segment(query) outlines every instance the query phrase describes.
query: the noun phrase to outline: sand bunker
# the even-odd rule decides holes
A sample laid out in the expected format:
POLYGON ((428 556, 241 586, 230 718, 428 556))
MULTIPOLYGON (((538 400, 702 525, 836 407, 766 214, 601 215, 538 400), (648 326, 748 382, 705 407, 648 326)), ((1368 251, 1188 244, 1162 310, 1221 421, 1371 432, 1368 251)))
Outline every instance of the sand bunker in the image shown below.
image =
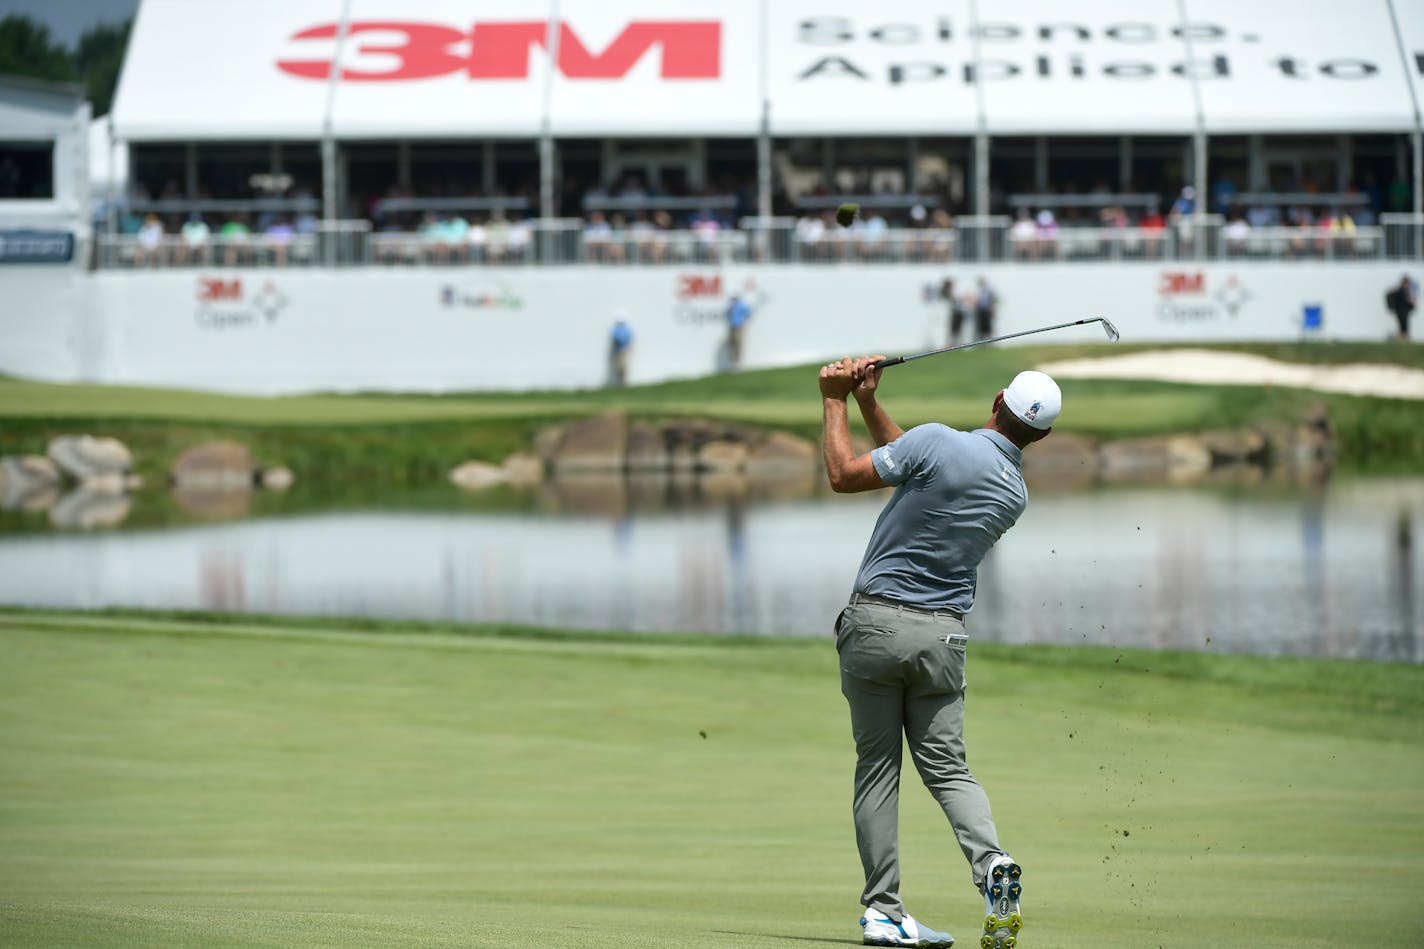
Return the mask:
POLYGON ((1037 368, 1055 377, 1084 378, 1140 379, 1200 384, 1273 385, 1355 395, 1424 400, 1424 370, 1386 364, 1309 365, 1283 362, 1253 354, 1195 349, 1174 349, 1142 352, 1104 358, 1067 360, 1047 363, 1037 368))

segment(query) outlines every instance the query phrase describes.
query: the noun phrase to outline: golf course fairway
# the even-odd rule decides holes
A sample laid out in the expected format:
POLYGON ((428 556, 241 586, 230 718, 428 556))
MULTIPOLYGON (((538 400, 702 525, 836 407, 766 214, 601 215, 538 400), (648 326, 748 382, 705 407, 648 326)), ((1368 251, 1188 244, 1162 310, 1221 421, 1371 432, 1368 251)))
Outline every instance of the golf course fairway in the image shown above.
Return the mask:
MULTIPOLYGON (((793 947, 858 944, 860 869, 849 815, 853 751, 832 641, 586 634, 329 620, 0 612, 0 944, 7 946, 316 946, 793 947)), ((971 768, 988 790, 1005 844, 1025 868, 1023 948, 1424 946, 1424 666, 972 644, 969 663, 968 742, 971 768)), ((984 910, 948 826, 906 759, 901 820, 906 907, 973 949, 984 910)))

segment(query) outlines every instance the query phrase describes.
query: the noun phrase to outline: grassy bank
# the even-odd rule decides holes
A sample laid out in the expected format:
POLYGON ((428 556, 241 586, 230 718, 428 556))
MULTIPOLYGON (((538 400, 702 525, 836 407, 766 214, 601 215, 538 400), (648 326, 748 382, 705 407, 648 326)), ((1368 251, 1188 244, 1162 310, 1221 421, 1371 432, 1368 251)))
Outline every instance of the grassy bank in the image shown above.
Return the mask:
MULTIPOLYGON (((390 484, 419 484, 440 478, 457 462, 471 458, 497 462, 527 443, 540 426, 610 408, 647 418, 706 417, 778 427, 815 437, 820 422, 813 367, 794 367, 612 390, 504 394, 315 396, 256 398, 170 390, 52 385, 0 379, 0 453, 42 450, 49 437, 63 432, 84 431, 117 436, 136 450, 142 474, 159 479, 182 449, 210 438, 235 438, 249 445, 261 462, 287 464, 305 481, 330 482, 358 479, 390 484)), ((1424 403, 1342 396, 1260 386, 1188 386, 1156 382, 1063 380, 1067 411, 1058 429, 1108 439, 1275 422, 1298 417, 1310 403, 1325 402, 1338 430, 1342 465, 1354 468, 1406 469, 1424 462, 1424 403)), ((1130 352, 1134 347, 1097 345, 981 349, 895 368, 884 383, 884 400, 902 426, 938 420, 962 428, 983 423, 991 396, 1019 369, 1049 360, 1130 352)), ((1376 344, 1274 345, 1222 347, 1294 361, 1391 364, 1424 367, 1424 347, 1376 344)))
MULTIPOLYGON (((7 946, 343 946, 774 947, 857 944, 859 868, 849 821, 851 745, 830 642, 659 637, 319 620, 1 612, 0 626, 0 931, 7 946)), ((989 790, 1004 839, 1026 868, 1025 945, 1051 947, 1418 945, 1424 933, 1415 893, 1424 881, 1424 743, 1416 726, 1424 707, 1424 668, 1335 662, 975 645, 970 660, 969 736, 976 774, 989 790)), ((982 909, 943 817, 907 768, 902 813, 905 896, 912 911, 972 946, 982 909)))

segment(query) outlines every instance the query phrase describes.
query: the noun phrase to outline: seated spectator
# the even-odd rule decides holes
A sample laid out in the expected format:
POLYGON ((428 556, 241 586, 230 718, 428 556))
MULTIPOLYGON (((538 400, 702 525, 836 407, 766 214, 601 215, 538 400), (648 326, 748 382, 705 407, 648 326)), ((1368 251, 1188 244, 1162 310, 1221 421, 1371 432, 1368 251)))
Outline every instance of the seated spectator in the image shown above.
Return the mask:
POLYGON ((656 235, 656 229, 645 210, 638 210, 629 229, 628 235, 633 258, 639 262, 648 262, 654 260, 653 253, 653 246, 656 235))
POLYGON ((264 232, 264 241, 271 254, 272 263, 276 266, 281 267, 286 266, 290 247, 295 233, 293 226, 285 217, 279 217, 270 222, 264 232))
POLYGON ((1247 251, 1251 228, 1250 224, 1238 213, 1234 215, 1223 227, 1222 234, 1228 256, 1235 256, 1244 255, 1247 251))
POLYGON ((191 260, 200 266, 208 263, 209 252, 210 228, 200 214, 192 213, 180 230, 181 240, 177 247, 178 264, 186 264, 191 260))
POLYGON ((591 213, 583 232, 584 251, 587 259, 596 262, 602 262, 608 259, 610 245, 612 238, 612 229, 602 212, 595 211, 591 213))
POLYGON ((424 215, 418 232, 425 248, 427 260, 442 263, 448 261, 449 253, 449 247, 448 236, 443 222, 432 212, 427 211, 424 215))
POLYGON ((1309 250, 1309 236, 1314 222, 1312 213, 1308 208, 1292 207, 1287 210, 1286 221, 1290 232, 1287 239, 1287 251, 1292 256, 1301 256, 1309 250))
POLYGON ((1355 222, 1348 212, 1343 209, 1327 210, 1317 222, 1317 229, 1322 235, 1318 245, 1319 250, 1331 256, 1350 254, 1354 251, 1355 222))
MULTIPOLYGON (((443 219, 441 225, 444 241, 450 257, 455 262, 463 262, 469 259, 470 235, 471 225, 462 215, 455 213, 443 219)), ((483 247, 484 233, 482 228, 479 237, 482 253, 483 247)))
POLYGON ((1154 207, 1149 209, 1138 224, 1138 228, 1142 235, 1144 250, 1147 255, 1153 257, 1160 257, 1162 253, 1166 226, 1166 221, 1158 208, 1154 207))
POLYGON ((225 222, 219 232, 219 237, 224 250, 224 265, 231 267, 247 262, 251 253, 249 242, 251 232, 244 215, 239 214, 225 222))
POLYGON ((513 261, 523 261, 526 257, 533 240, 533 225, 520 215, 516 213, 510 223, 508 234, 508 258, 513 261))
POLYGON ((954 254, 956 236, 954 231, 955 223, 949 211, 942 207, 936 207, 929 217, 931 234, 930 254, 933 260, 941 262, 949 261, 954 254))
POLYGON ((627 230, 625 217, 620 213, 614 213, 610 219, 608 255, 610 262, 623 262, 627 256, 627 230))
POLYGON ((150 213, 145 217, 137 235, 134 263, 138 266, 155 265, 162 263, 164 236, 164 228, 158 216, 150 213))
POLYGON ((507 259, 509 251, 510 226, 502 209, 494 209, 485 227, 486 237, 486 255, 488 260, 495 263, 500 263, 507 259))
POLYGON ((824 221, 819 214, 808 213, 797 220, 795 227, 795 238, 802 257, 812 259, 818 258, 822 252, 822 244, 827 230, 824 221))
POLYGON ((884 216, 876 210, 872 210, 865 216, 863 226, 857 231, 859 255, 864 259, 871 260, 879 259, 886 251, 886 239, 889 228, 884 216))
POLYGON ((1059 226, 1052 211, 1048 209, 1041 209, 1038 214, 1036 220, 1036 238, 1035 243, 1036 255, 1041 256, 1049 255, 1056 256, 1058 251, 1059 226))
POLYGON ((487 226, 479 219, 467 221, 461 216, 456 215, 447 223, 453 248, 457 248, 456 257, 461 260, 467 259, 473 262, 486 262, 489 258, 489 232, 487 226))
POLYGON ((1035 253, 1035 241, 1038 231, 1037 227, 1029 209, 1021 207, 1017 212, 1016 219, 1010 228, 1009 233, 1010 245, 1015 259, 1027 259, 1035 253))

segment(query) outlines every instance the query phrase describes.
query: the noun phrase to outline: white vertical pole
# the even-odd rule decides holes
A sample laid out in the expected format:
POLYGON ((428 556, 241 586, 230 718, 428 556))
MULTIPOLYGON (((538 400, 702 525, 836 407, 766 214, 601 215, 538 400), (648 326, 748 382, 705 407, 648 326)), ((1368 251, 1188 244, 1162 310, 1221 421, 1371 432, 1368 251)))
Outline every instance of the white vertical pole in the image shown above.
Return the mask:
POLYGON ((978 0, 969 0, 970 22, 969 26, 975 82, 976 114, 976 129, 974 141, 974 162, 975 184, 973 210, 976 216, 985 216, 989 214, 989 131, 985 99, 979 29, 978 0))
POLYGON ((759 77, 761 108, 757 149, 758 173, 758 216, 762 219, 758 233, 764 236, 772 210, 772 167, 770 117, 771 104, 769 94, 769 18, 768 0, 761 0, 759 26, 759 77))
POLYGON ((1190 75, 1195 109, 1195 124, 1193 140, 1193 174, 1196 196, 1194 204, 1193 229, 1195 236, 1195 255, 1199 258, 1205 256, 1205 219, 1207 208, 1207 138, 1203 105, 1199 79, 1196 74, 1194 52, 1186 9, 1185 0, 1177 0, 1177 5, 1190 75))
POLYGON ((558 0, 551 0, 545 38, 546 60, 541 112, 539 148, 540 162, 540 216, 546 220, 556 216, 554 204, 554 147, 551 116, 554 74, 557 65, 560 29, 558 7, 558 0))
MULTIPOLYGON (((334 135, 334 103, 344 63, 344 46, 349 27, 351 0, 343 0, 338 30, 336 48, 328 78, 327 94, 323 118, 322 141, 323 187, 323 217, 328 226, 337 218, 337 186, 336 145, 334 135)), ((334 266, 336 262, 334 231, 328 228, 325 238, 325 262, 327 266, 334 266)))

